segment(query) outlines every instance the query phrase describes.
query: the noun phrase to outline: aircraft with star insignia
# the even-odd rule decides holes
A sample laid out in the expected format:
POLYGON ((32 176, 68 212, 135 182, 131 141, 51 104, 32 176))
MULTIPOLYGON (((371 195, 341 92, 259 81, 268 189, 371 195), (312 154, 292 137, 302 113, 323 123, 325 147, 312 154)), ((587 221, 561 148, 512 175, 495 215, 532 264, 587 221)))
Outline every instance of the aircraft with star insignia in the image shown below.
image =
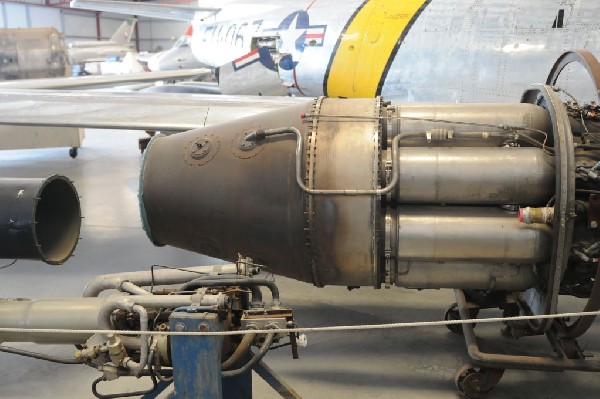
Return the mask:
MULTIPOLYGON (((600 57, 600 3, 596 1, 544 0, 521 1, 514 0, 350 0, 343 2, 332 0, 265 0, 258 3, 245 0, 198 0, 198 6, 99 0, 73 0, 73 7, 189 21, 193 23, 192 51, 199 62, 219 69, 218 75, 225 94, 284 94, 339 97, 370 97, 382 95, 386 98, 405 101, 440 101, 461 102, 484 101, 512 101, 519 98, 522 88, 531 82, 541 82, 554 61, 563 51, 574 49, 586 49, 600 57)), ((584 92, 589 82, 578 82, 577 74, 567 72, 562 76, 584 92)), ((591 98, 594 93, 583 94, 591 98)))

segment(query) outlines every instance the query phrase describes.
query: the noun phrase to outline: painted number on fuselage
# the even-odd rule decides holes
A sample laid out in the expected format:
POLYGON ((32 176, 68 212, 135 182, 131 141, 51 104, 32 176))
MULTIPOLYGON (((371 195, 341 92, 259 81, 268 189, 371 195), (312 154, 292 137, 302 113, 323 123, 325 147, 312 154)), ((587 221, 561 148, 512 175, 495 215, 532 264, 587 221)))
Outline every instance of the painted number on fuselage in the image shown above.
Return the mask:
POLYGON ((201 36, 203 42, 210 42, 214 44, 220 44, 243 48, 249 48, 249 44, 246 42, 246 38, 260 31, 264 20, 257 20, 250 23, 244 22, 239 24, 224 24, 208 25, 201 36))

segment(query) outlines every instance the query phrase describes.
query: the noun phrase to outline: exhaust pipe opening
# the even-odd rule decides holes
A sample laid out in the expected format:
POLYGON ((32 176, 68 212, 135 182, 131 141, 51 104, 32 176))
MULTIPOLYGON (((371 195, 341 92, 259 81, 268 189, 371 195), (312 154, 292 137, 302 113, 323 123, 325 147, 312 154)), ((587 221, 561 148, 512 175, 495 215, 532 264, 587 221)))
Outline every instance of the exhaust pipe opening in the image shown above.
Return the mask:
POLYGON ((69 180, 60 178, 49 178, 42 187, 34 210, 35 230, 35 240, 42 260, 50 264, 61 264, 69 258, 75 249, 80 233, 81 217, 79 200, 75 189, 69 180))
POLYGON ((30 178, 23 179, 17 178, 0 178, 0 203, 3 207, 0 211, 0 258, 32 259, 41 260, 49 264, 56 265, 64 263, 72 254, 78 242, 81 224, 81 213, 79 199, 76 189, 68 178, 57 174, 46 179, 30 178))

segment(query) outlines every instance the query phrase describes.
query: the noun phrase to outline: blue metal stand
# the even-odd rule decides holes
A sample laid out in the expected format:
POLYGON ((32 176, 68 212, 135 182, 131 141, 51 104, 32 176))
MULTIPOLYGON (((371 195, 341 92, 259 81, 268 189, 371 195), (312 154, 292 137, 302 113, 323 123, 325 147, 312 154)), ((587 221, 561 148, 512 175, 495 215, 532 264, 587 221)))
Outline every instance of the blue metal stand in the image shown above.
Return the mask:
MULTIPOLYGON (((221 361, 221 351, 223 338, 219 336, 204 336, 171 336, 171 357, 174 371, 174 391, 172 395, 172 399, 222 399, 221 371, 220 367, 221 361)), ((193 313, 175 312, 171 315, 170 322, 171 331, 221 331, 221 326, 216 313, 193 313)))
MULTIPOLYGON (((174 390, 169 399, 250 399, 252 395, 252 386, 251 371, 240 376, 222 380, 221 369, 221 356, 223 337, 219 336, 180 336, 171 336, 171 358, 174 371, 174 390)), ((222 326, 216 313, 197 313, 175 312, 170 316, 170 325, 171 331, 222 331, 222 326)))

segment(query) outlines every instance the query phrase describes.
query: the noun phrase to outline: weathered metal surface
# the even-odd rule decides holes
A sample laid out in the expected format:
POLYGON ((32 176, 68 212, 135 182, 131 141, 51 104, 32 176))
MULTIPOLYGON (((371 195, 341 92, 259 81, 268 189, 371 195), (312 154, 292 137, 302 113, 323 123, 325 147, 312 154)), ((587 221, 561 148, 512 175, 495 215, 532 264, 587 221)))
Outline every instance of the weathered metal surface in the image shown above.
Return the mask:
POLYGON ((493 263, 477 261, 448 261, 444 262, 399 260, 397 270, 392 276, 393 282, 396 286, 408 288, 427 289, 452 288, 486 290, 523 290, 534 286, 539 283, 539 279, 535 272, 532 264, 523 264, 493 263))
POLYGON ((463 148, 459 147, 445 148, 424 147, 412 148, 400 148, 399 167, 400 179, 394 199, 399 203, 494 204, 545 204, 553 194, 555 173, 551 157, 547 156, 540 148, 463 148))
MULTIPOLYGON (((491 353, 483 352, 479 347, 475 333, 472 325, 467 324, 462 325, 468 352, 470 357, 476 365, 484 367, 503 368, 525 370, 556 371, 572 370, 587 371, 600 371, 600 361, 587 359, 571 359, 557 355, 553 357, 550 356, 516 355, 501 353, 491 353)), ((468 309, 469 307, 463 292, 459 290, 455 290, 455 297, 458 304, 458 309, 460 313, 461 319, 471 319, 468 309)))
MULTIPOLYGON (((312 250, 313 262, 318 265, 314 281, 319 285, 377 285, 378 256, 377 239, 377 225, 379 221, 379 202, 376 196, 333 196, 317 195, 312 198, 313 204, 313 213, 306 216, 313 219, 312 230, 308 233, 312 250)), ((315 160, 312 171, 309 167, 306 173, 313 176, 312 189, 339 189, 372 190, 378 188, 379 182, 380 131, 378 118, 380 106, 376 100, 347 100, 342 102, 335 100, 325 99, 320 106, 320 114, 342 116, 340 119, 318 118, 318 130, 307 149, 314 152, 315 160)))
MULTIPOLYGON (((311 105, 297 106, 215 127, 154 139, 147 151, 142 169, 141 206, 147 232, 155 244, 167 244, 234 261, 239 252, 249 255, 281 274, 319 285, 378 285, 384 282, 402 284, 452 287, 452 280, 447 274, 427 280, 414 262, 444 261, 484 262, 479 274, 468 267, 456 275, 455 283, 462 287, 494 287, 493 277, 504 288, 529 288, 537 281, 528 268, 518 280, 521 265, 545 261, 550 258, 550 228, 545 225, 526 226, 519 223, 516 213, 480 205, 525 204, 544 204, 552 197, 555 177, 554 167, 542 149, 514 147, 499 148, 458 146, 453 148, 415 147, 430 126, 440 126, 433 105, 427 104, 425 114, 435 119, 410 123, 412 131, 404 132, 402 123, 386 127, 386 133, 397 138, 407 137, 408 148, 400 141, 398 199, 385 203, 388 220, 385 230, 380 225, 383 221, 382 203, 375 193, 358 196, 343 194, 355 190, 375 190, 393 182, 380 157, 386 152, 380 146, 380 115, 384 108, 375 100, 350 100, 320 99, 311 105), (414 266, 412 278, 396 279, 403 271, 397 260, 410 260, 414 266), (300 150, 295 148, 295 132, 286 127, 299 127, 304 145, 300 150), (256 130, 264 131, 266 136, 248 142, 242 137, 256 130), (295 168, 297 155, 305 189, 300 191, 295 168), (189 145, 201 142, 203 148, 193 150, 198 159, 191 158, 189 145), (492 265, 507 263, 506 277, 492 265), (475 205, 471 207, 439 207, 448 203, 475 205), (404 205, 418 202, 430 205, 423 207, 404 205), (272 128, 278 126, 277 135, 268 135, 272 128), (304 123, 298 117, 305 113, 304 123), (177 185, 172 177, 178 175, 177 185)), ((518 116, 501 107, 498 115, 525 126, 543 127, 543 109, 534 105, 511 107, 518 116)), ((488 123, 504 131, 505 120, 472 114, 470 105, 439 109, 452 115, 470 115, 476 125, 488 123)), ((455 116, 447 124, 464 129, 455 116)), ((440 270, 451 270, 453 265, 443 265, 440 270)), ((410 112, 417 119, 419 114, 416 108, 410 112)))
MULTIPOLYGON (((171 356, 173 368, 178 371, 173 374, 174 386, 173 399, 189 399, 193 398, 204 399, 221 399, 223 395, 221 372, 221 352, 223 336, 205 336, 200 338, 192 336, 171 336, 171 356)), ((222 327, 217 314, 211 313, 198 314, 192 313, 174 312, 171 316, 169 321, 171 331, 221 331, 222 327)))
MULTIPOLYGON (((553 138, 556 175, 555 192, 555 208, 553 228, 553 240, 550 263, 539 273, 547 279, 547 283, 543 285, 543 291, 529 290, 526 294, 528 303, 534 314, 547 314, 556 313, 558 301, 560 283, 568 264, 573 238, 574 220, 576 215, 575 210, 575 162, 573 138, 566 108, 550 86, 535 85, 523 95, 522 102, 543 104, 548 111, 553 125, 553 138)), ((552 324, 551 320, 546 319, 539 322, 531 322, 537 332, 548 331, 552 324)))
POLYGON ((209 127, 166 137, 156 137, 147 148, 143 161, 140 188, 143 217, 146 231, 155 243, 172 245, 223 259, 237 260, 239 252, 273 268, 275 272, 308 282, 313 282, 311 273, 306 270, 307 260, 304 245, 305 241, 302 193, 295 181, 295 136, 290 134, 265 139, 264 143, 258 143, 265 148, 252 157, 240 157, 239 135, 258 129, 293 125, 304 131, 305 127, 300 115, 308 111, 308 106, 301 104, 272 112, 266 117, 260 115, 223 124, 217 128, 209 127), (186 161, 185 149, 189 144, 206 135, 218 136, 219 148, 210 161, 202 165, 192 165, 186 161))
POLYGON ((81 213, 78 195, 71 181, 63 176, 55 175, 44 179, 38 179, 0 178, 0 202, 2 206, 0 226, 0 258, 35 259, 40 259, 50 264, 61 264, 69 258, 73 252, 78 241, 81 223, 81 213))
POLYGON ((270 385, 282 398, 289 399, 301 399, 301 396, 272 369, 266 364, 262 360, 254 367, 254 371, 270 385))
MULTIPOLYGON (((106 302, 106 298, 57 298, 56 299, 22 300, 0 299, 0 327, 77 329, 99 329, 98 316, 100 309, 106 302)), ((43 344, 84 344, 91 334, 79 334, 73 333, 57 334, 1 332, 0 337, 0 342, 31 342, 43 344)))
POLYGON ((15 29, 0 29, 0 80, 65 77, 71 73, 71 66, 63 35, 54 28, 19 28, 15 29))
POLYGON ((396 258, 400 259, 415 260, 460 260, 527 263, 541 262, 549 258, 549 251, 551 246, 552 230, 544 224, 526 225, 519 222, 515 213, 492 207, 457 207, 399 206, 396 211, 398 230, 396 258))
POLYGON ((585 67, 595 86, 597 96, 600 101, 600 64, 594 55, 590 51, 582 49, 574 51, 569 51, 560 56, 552 68, 547 78, 546 83, 548 85, 556 85, 559 77, 564 68, 571 63, 578 63, 585 67))
MULTIPOLYGON (((441 128, 453 131, 454 133, 473 132, 487 133, 487 137, 473 138, 463 138, 458 135, 452 140, 429 143, 425 137, 419 137, 403 140, 402 146, 430 146, 443 147, 447 146, 458 147, 494 147, 501 146, 506 139, 502 137, 494 137, 493 133, 507 133, 506 127, 510 126, 549 132, 552 128, 547 112, 544 108, 531 104, 476 103, 467 105, 448 103, 403 103, 393 102, 392 108, 393 112, 384 125, 387 131, 388 146, 394 136, 400 132, 406 133, 425 132, 432 129, 441 128)), ((537 138, 539 134, 531 131, 525 132, 537 138)))
POLYGON ((166 131, 180 132, 218 123, 226 122, 239 118, 258 114, 271 110, 297 104, 308 103, 310 99, 259 97, 240 97, 160 93, 113 93, 56 91, 6 90, 0 91, 0 124, 42 126, 77 127, 166 131))

